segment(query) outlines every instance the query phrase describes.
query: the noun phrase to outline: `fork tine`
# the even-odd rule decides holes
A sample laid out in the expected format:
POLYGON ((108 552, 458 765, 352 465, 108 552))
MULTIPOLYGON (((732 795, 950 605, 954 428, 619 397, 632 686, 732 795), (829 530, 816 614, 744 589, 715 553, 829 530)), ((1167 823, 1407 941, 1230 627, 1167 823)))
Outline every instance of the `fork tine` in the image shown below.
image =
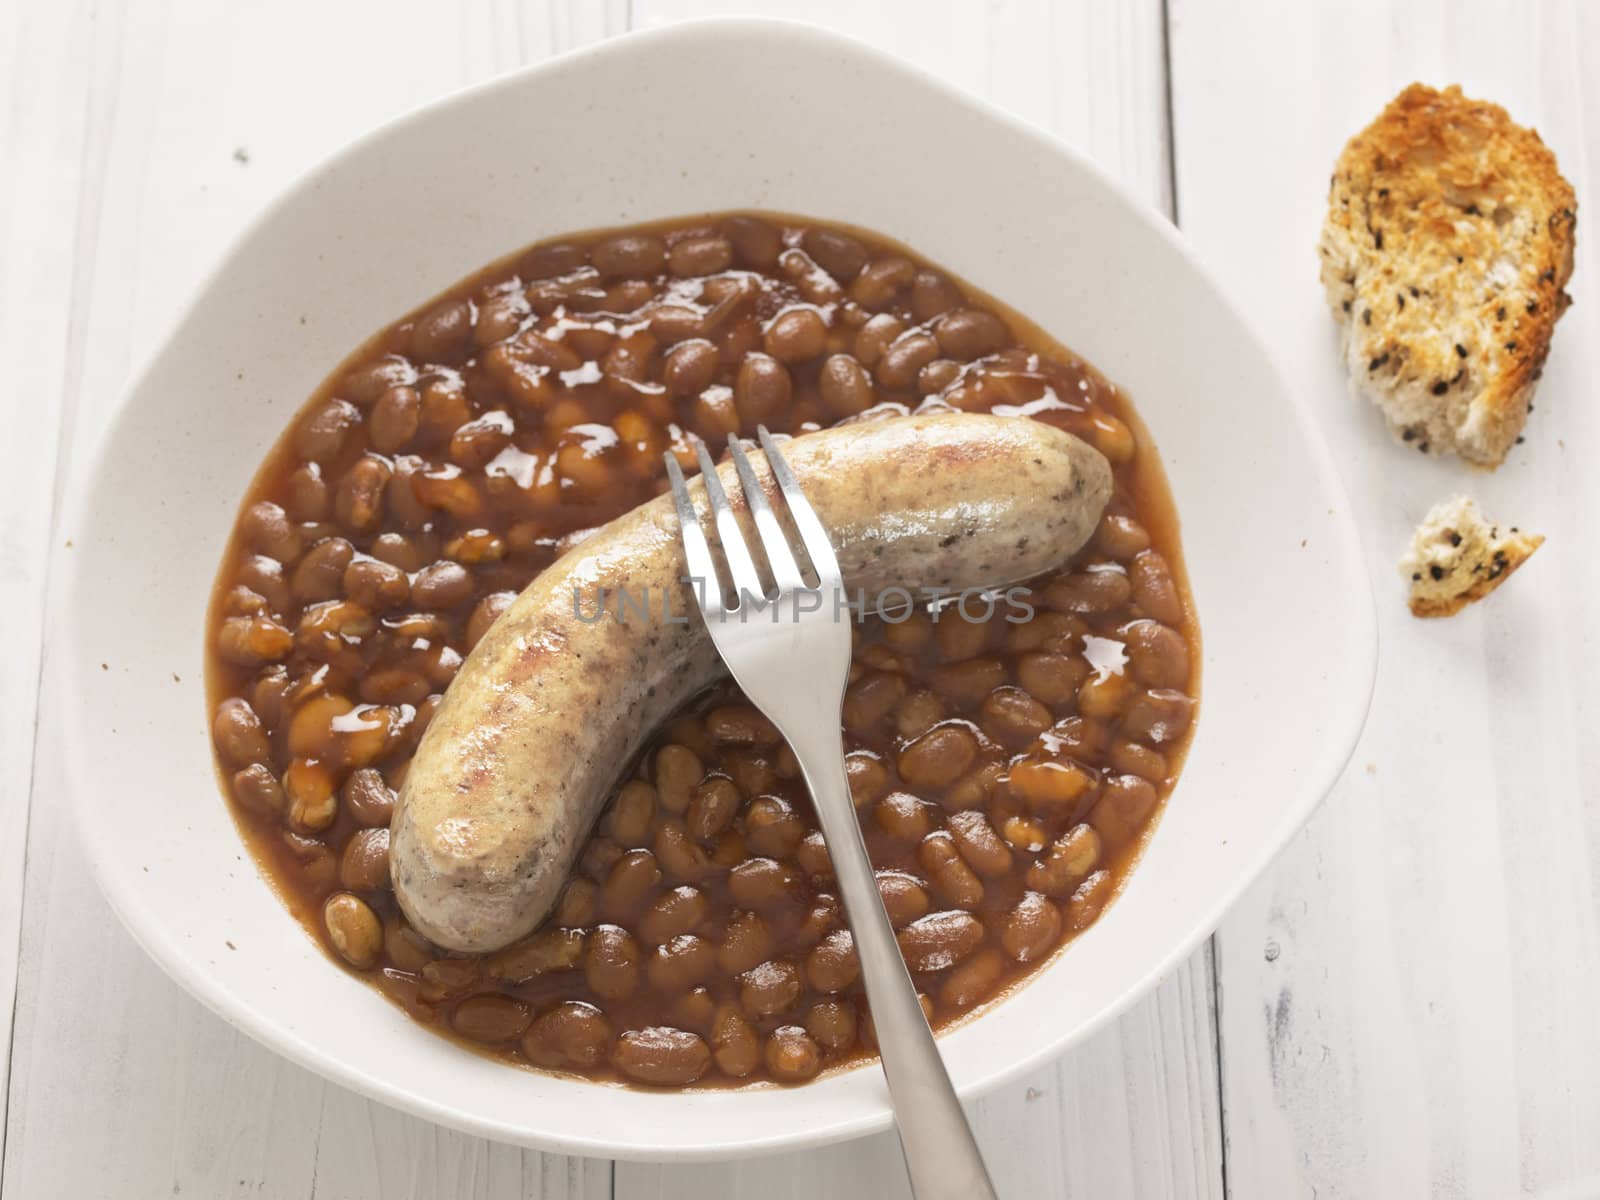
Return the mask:
POLYGON ((722 612, 721 588, 712 554, 701 526, 680 467, 675 456, 668 451, 664 456, 691 581, 700 581, 696 591, 700 606, 707 615, 718 615, 722 612))
POLYGON ((789 545, 788 538, 757 479, 749 459, 735 435, 729 435, 728 446, 749 508, 776 584, 780 590, 802 588, 807 586, 789 545))
POLYGON ((745 595, 764 597, 766 593, 712 460, 703 442, 696 436, 692 441, 701 469, 701 474, 712 511, 720 545, 724 554, 735 591, 734 603, 729 607, 733 610, 743 608, 745 595))
POLYGON ((827 534, 786 461, 781 454, 774 439, 764 425, 758 427, 758 436, 779 487, 784 496, 802 543, 817 575, 820 588, 842 588, 842 574, 827 534))

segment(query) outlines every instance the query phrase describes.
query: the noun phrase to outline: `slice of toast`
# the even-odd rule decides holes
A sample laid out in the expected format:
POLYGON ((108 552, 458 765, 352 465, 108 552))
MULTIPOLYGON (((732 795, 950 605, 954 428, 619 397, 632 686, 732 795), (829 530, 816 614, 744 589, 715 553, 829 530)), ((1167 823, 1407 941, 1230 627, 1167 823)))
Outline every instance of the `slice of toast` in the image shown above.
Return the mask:
POLYGON ((1471 499, 1459 496, 1434 506, 1416 531, 1400 567, 1410 586, 1409 607, 1417 617, 1447 617, 1494 591, 1533 554, 1544 541, 1543 536, 1523 534, 1515 526, 1506 531, 1484 519, 1471 499))
POLYGON ((1467 99, 1455 85, 1440 92, 1413 83, 1343 149, 1331 180, 1328 214, 1320 239, 1321 277, 1335 318, 1340 322, 1351 383, 1380 406, 1396 435, 1426 453, 1454 453, 1481 467, 1497 467, 1520 434, 1557 320, 1571 301, 1563 289, 1574 268, 1575 196, 1538 134, 1515 125, 1500 106, 1467 99))

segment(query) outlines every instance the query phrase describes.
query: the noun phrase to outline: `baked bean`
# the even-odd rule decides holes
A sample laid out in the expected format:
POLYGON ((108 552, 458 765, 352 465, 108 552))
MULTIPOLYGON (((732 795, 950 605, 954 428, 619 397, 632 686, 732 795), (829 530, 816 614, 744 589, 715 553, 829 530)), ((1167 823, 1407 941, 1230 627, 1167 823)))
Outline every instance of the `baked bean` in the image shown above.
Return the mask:
POLYGON ((910 841, 918 841, 932 831, 933 818, 933 806, 915 796, 902 792, 891 792, 877 802, 875 810, 877 827, 889 837, 910 841))
POLYGON ((1119 715, 1131 700, 1133 688, 1126 675, 1119 672, 1107 672, 1089 675, 1079 689, 1077 700, 1079 713, 1086 718, 1109 720, 1119 715))
POLYGON ((868 255, 865 246, 855 238, 837 231, 819 227, 808 227, 802 235, 800 245, 813 261, 841 283, 849 283, 858 275, 866 263, 868 255))
POLYGON ((902 738, 915 739, 930 729, 948 714, 944 700, 937 694, 926 689, 920 689, 905 696, 895 711, 896 731, 902 738))
POLYGON ((233 794, 238 803, 247 809, 269 818, 278 818, 284 810, 285 799, 281 784, 264 763, 257 762, 233 774, 231 782, 233 794))
POLYGON ((1058 723, 1051 732, 1053 751, 1059 755, 1088 761, 1096 759, 1103 754, 1108 743, 1110 734, 1110 725, 1102 720, 1080 716, 1072 716, 1058 723))
POLYGON ((544 975, 577 969, 584 960, 586 937, 581 929, 557 927, 542 929, 488 956, 484 962, 485 970, 490 979, 504 982, 519 983, 544 975))
POLYGON ((816 1076, 821 1067, 821 1052, 817 1044, 801 1026, 785 1025, 776 1029, 768 1036, 764 1051, 764 1060, 768 1070, 776 1081, 783 1083, 802 1083, 816 1076))
POLYGON ((743 814, 742 821, 748 847, 754 854, 774 858, 786 858, 792 856, 805 834, 804 825, 787 801, 776 795, 761 795, 750 801, 743 814))
POLYGON ((464 357, 470 345, 473 321, 472 307, 466 299, 456 298, 439 302, 420 316, 413 327, 411 337, 411 353, 418 361, 433 363, 457 363, 464 357))
POLYGON ((854 346, 854 356, 862 366, 871 369, 877 366, 887 350, 905 330, 905 323, 891 313, 881 313, 869 319, 857 333, 854 346))
POLYGON ((832 864, 826 846, 825 840, 818 831, 813 831, 801 839, 795 851, 795 861, 814 881, 830 879, 833 874, 832 864))
POLYGON ((1127 562, 1151 545, 1149 534, 1133 517, 1108 511, 1101 519, 1097 527, 1092 544, 1098 552, 1118 561, 1127 562))
POLYGON ((1093 827, 1087 824, 1079 824, 1053 843, 1044 857, 1029 866, 1025 882, 1030 889, 1058 898, 1068 897, 1083 879, 1098 865, 1101 855, 1101 840, 1093 827))
POLYGON ((711 861, 706 849, 690 837, 683 822, 674 817, 659 821, 652 849, 666 879, 674 883, 688 883, 697 882, 711 872, 711 861))
POLYGON ((902 391, 912 388, 920 370, 939 355, 939 345, 931 335, 917 330, 903 335, 885 348, 875 370, 877 381, 884 388, 893 391, 902 391))
POLYGON ((691 934, 683 934, 657 946, 647 961, 647 975, 651 986, 661 992, 674 993, 688 990, 710 976, 716 967, 716 952, 710 944, 691 934))
POLYGON ((969 1008, 992 993, 1005 969, 1004 960, 999 952, 990 948, 980 950, 964 963, 954 967, 944 979, 940 987, 938 997, 939 1003, 944 1009, 959 1011, 969 1008))
POLYGON ((431 559, 424 552, 418 540, 399 533, 385 533, 374 539, 372 546, 372 558, 396 567, 405 572, 419 571, 431 559))
POLYGON ((291 565, 299 556, 302 546, 300 532, 290 521, 282 507, 270 501, 260 501, 250 506, 240 519, 240 531, 246 543, 262 554, 286 566, 291 565))
POLYGON ((749 267, 769 271, 775 266, 782 248, 782 240, 778 230, 766 222, 754 217, 732 216, 722 221, 722 229, 741 262, 749 267))
POLYGON ((303 462, 329 463, 339 457, 352 431, 361 423, 360 411, 352 404, 342 399, 334 398, 325 401, 309 410, 296 425, 293 440, 295 455, 303 462))
POLYGON ((1155 786, 1148 781, 1135 775, 1116 775, 1107 779, 1087 819, 1099 834, 1103 845, 1113 852, 1129 842, 1144 826, 1160 798, 1155 786))
POLYGON ((473 329, 473 343, 480 348, 489 347, 502 343, 516 334, 533 311, 526 296, 521 290, 503 289, 488 296, 479 304, 477 316, 473 329))
POLYGON ((1089 629, 1081 617, 1061 612, 1036 609, 1033 616, 1027 621, 1009 624, 1005 634, 1005 647, 1012 652, 1035 651, 1065 654, 1072 650, 1077 639, 1089 629))
POLYGON ((1101 614, 1125 607, 1132 591, 1129 576, 1120 567, 1106 566, 1058 577, 1044 588, 1043 601, 1047 605, 1065 612, 1088 614, 1101 614))
POLYGON ((950 784, 971 766, 978 753, 978 742, 970 730, 960 725, 945 725, 937 727, 916 740, 899 753, 897 765, 902 778, 913 787, 939 788, 950 784))
POLYGON ((608 836, 620 846, 628 848, 641 847, 649 843, 656 809, 656 792, 651 785, 638 779, 624 784, 608 810, 604 823, 608 836))
POLYGON ((674 244, 668 254, 669 266, 672 274, 682 277, 702 277, 719 273, 726 270, 731 266, 733 258, 733 246, 727 238, 720 236, 703 236, 684 239, 674 244))
POLYGON ((772 319, 762 337, 762 348, 780 363, 801 363, 820 354, 827 341, 827 324, 816 309, 785 309, 772 319))
POLYGON ((426 1003, 434 1004, 465 995, 478 987, 481 979, 481 961, 475 958, 438 958, 428 962, 421 968, 418 997, 426 1003))
POLYGON ((855 415, 872 406, 875 400, 872 383, 861 363, 848 354, 834 354, 824 361, 818 380, 820 399, 827 412, 837 418, 855 415))
POLYGON ((341 594, 344 571, 350 565, 355 552, 350 542, 340 536, 323 540, 306 553, 295 568, 290 578, 291 594, 303 604, 333 599, 341 594))
POLYGON ((660 896, 644 913, 638 923, 639 932, 645 940, 654 944, 662 944, 678 936, 692 932, 701 926, 709 912, 709 904, 705 896, 699 889, 688 886, 680 886, 660 896))
MULTIPOLYGON (((692 407, 692 429, 703 439, 714 444, 724 442, 728 436, 740 432, 741 410, 736 403, 734 389, 717 385, 705 389, 694 401, 692 407)), ((692 450, 689 459, 692 464, 692 450)))
POLYGON ((213 734, 217 749, 226 763, 237 767, 264 762, 269 758, 270 749, 265 732, 257 715, 245 700, 235 697, 224 700, 218 707, 213 722, 213 734))
POLYGON ((411 492, 424 508, 446 513, 462 524, 476 524, 483 516, 485 502, 474 481, 461 473, 460 469, 452 463, 411 476, 411 492))
POLYGON ((749 354, 739 367, 734 386, 734 400, 740 422, 747 428, 775 420, 791 404, 792 382, 789 372, 780 361, 765 354, 749 354))
POLYGON ((982 654, 988 644, 989 626, 985 621, 969 621, 955 608, 946 608, 940 612, 937 622, 931 626, 931 634, 941 657, 945 663, 956 663, 982 654))
POLYGON ((799 969, 793 962, 785 959, 763 961, 740 976, 740 1004, 744 1011, 752 1017, 772 1016, 787 1010, 801 997, 804 987, 799 969))
POLYGON ((846 689, 843 704, 843 722, 846 728, 858 734, 870 732, 892 712, 908 689, 903 677, 898 674, 877 672, 864 675, 846 689))
POLYGON ((518 265, 519 272, 525 279, 536 280, 571 274, 588 265, 588 252, 581 246, 571 243, 551 243, 533 249, 523 256, 518 265))
POLYGON ((805 1028, 812 1038, 825 1049, 835 1054, 840 1054, 852 1048, 856 1042, 858 1023, 854 1007, 846 1001, 834 1000, 824 1000, 815 1004, 808 1010, 805 1020, 805 1028))
POLYGON ((876 260, 859 271, 848 290, 851 299, 866 309, 880 309, 889 304, 900 290, 911 283, 917 271, 909 259, 895 255, 876 260))
POLYGON ((345 598, 370 611, 381 612, 404 605, 411 597, 411 582, 406 572, 394 565, 375 558, 353 557, 344 570, 340 586, 345 598))
POLYGON ((338 802, 332 777, 326 766, 314 760, 295 758, 290 760, 283 779, 283 785, 288 801, 288 814, 290 822, 297 830, 318 832, 326 829, 333 824, 338 812, 338 802))
POLYGON ((876 872, 876 882, 880 897, 892 925, 899 928, 926 914, 931 906, 931 900, 921 882, 911 875, 901 871, 881 870, 876 872))
POLYGON ((1124 738, 1118 738, 1112 741, 1107 753, 1109 766, 1115 771, 1140 777, 1158 785, 1166 779, 1168 769, 1166 759, 1158 752, 1140 743, 1124 738))
POLYGON ((642 1029, 625 1031, 617 1040, 611 1054, 611 1062, 620 1072, 636 1082, 661 1086, 681 1086, 699 1079, 711 1065, 711 1051, 702 1038, 686 1030, 663 1026, 651 1026, 642 1029))
POLYGON ((322 840, 287 829, 281 832, 281 840, 295 858, 296 882, 318 896, 337 885, 338 858, 322 840))
POLYGON ((593 1068, 605 1060, 612 1038, 611 1025, 602 1012, 591 1004, 566 1000, 532 1021, 519 1044, 523 1054, 532 1064, 549 1068, 565 1067, 579 1069, 593 1068))
POLYGON ((289 517, 296 522, 311 522, 323 520, 328 514, 330 502, 328 486, 321 473, 319 465, 315 463, 305 463, 293 471, 286 480, 284 507, 289 517))
POLYGON ((372 909, 361 899, 349 893, 338 893, 328 899, 323 906, 323 923, 332 947, 346 962, 360 970, 369 969, 377 963, 383 947, 383 932, 381 924, 372 909))
POLYGON ((401 918, 395 916, 384 927, 384 953, 388 961, 395 969, 416 976, 435 958, 432 945, 401 918))
POLYGON ((1121 724, 1123 735, 1157 746, 1168 744, 1180 740, 1191 725, 1194 701, 1183 693, 1169 689, 1154 689, 1136 696, 1129 705, 1121 724))
POLYGON ((718 347, 701 337, 678 343, 666 356, 663 363, 663 381, 669 394, 676 396, 689 396, 698 394, 714 382, 720 365, 718 347))
POLYGON ((913 316, 918 323, 926 322, 949 311, 961 302, 961 294, 948 279, 935 271, 921 270, 916 273, 912 285, 911 304, 913 316))
POLYGON ((623 235, 608 239, 595 246, 591 253, 591 262, 603 278, 647 278, 660 274, 666 262, 666 250, 661 238, 651 235, 623 235))
POLYGON ((1048 816, 1077 811, 1094 788, 1097 781, 1091 772, 1077 762, 1029 758, 1012 764, 1008 777, 1008 790, 1020 798, 1030 811, 1048 816))
POLYGON ((1165 557, 1153 550, 1146 550, 1136 555, 1128 568, 1133 603, 1147 616, 1167 626, 1178 626, 1183 621, 1183 607, 1165 557))
POLYGON ((701 841, 711 841, 729 827, 743 802, 743 798, 731 780, 721 776, 713 776, 698 786, 693 793, 685 818, 685 825, 691 835, 701 841))
POLYGON ((722 768, 740 792, 746 795, 753 795, 766 791, 775 785, 777 777, 771 765, 760 751, 737 748, 729 748, 722 751, 722 768))
POLYGON ((552 919, 560 926, 581 927, 593 924, 598 906, 598 886, 593 880, 579 876, 569 879, 558 899, 552 919))
POLYGON ((712 1017, 710 1038, 715 1062, 721 1073, 734 1078, 742 1078, 754 1071, 761 1061, 761 1050, 759 1036, 741 1011, 734 1004, 722 1004, 716 1008, 712 1017))
POLYGON ((512 420, 503 410, 492 410, 459 425, 450 436, 447 454, 451 461, 465 470, 481 471, 509 445, 514 427, 512 420))
POLYGON ((718 949, 718 962, 723 971, 732 975, 741 974, 769 958, 774 942, 771 931, 764 919, 758 913, 743 911, 735 913, 728 923, 718 949))
POLYGON ((411 586, 411 601, 424 610, 441 611, 453 608, 470 598, 475 587, 471 573, 458 563, 442 560, 427 567, 418 573, 411 586))
POLYGON ((753 707, 741 703, 716 707, 705 715, 705 730, 714 743, 725 746, 750 746, 771 747, 778 743, 780 736, 770 721, 753 707))
POLYGON ((756 857, 739 864, 729 873, 728 886, 734 901, 742 907, 766 911, 780 910, 800 903, 802 882, 797 871, 791 866, 766 857, 756 857))
POLYGON ((1053 652, 1035 652, 1023 654, 1017 659, 1015 669, 1018 682, 1027 694, 1046 704, 1059 705, 1074 697, 1085 680, 1090 668, 1084 660, 1053 652))
POLYGON ((888 771, 882 762, 870 752, 855 752, 845 755, 846 775, 850 788, 854 806, 859 809, 882 795, 888 785, 888 771))
POLYGON ((1065 917, 1067 928, 1074 933, 1079 932, 1093 922, 1110 897, 1114 887, 1114 879, 1109 871, 1101 870, 1093 873, 1080 884, 1072 894, 1066 906, 1065 917))
POLYGON ((983 925, 972 914, 958 909, 938 912, 919 918, 897 932, 897 942, 908 967, 913 972, 941 971, 962 961, 978 947, 984 936, 983 925))
POLYGON ((653 854, 646 849, 635 849, 623 853, 611 867, 601 890, 601 904, 603 909, 615 917, 630 916, 636 912, 662 881, 662 873, 653 854))
POLYGON ((1036 819, 1019 815, 1012 815, 1005 818, 1001 824, 1000 833, 1007 844, 1016 849, 1031 853, 1043 850, 1048 839, 1044 826, 1036 819))
POLYGON ((640 949, 634 937, 624 929, 616 925, 604 924, 597 927, 588 937, 584 962, 584 976, 590 991, 605 1000, 616 1001, 627 999, 638 988, 640 971, 640 949))
POLYGON ((341 795, 345 811, 361 826, 386 829, 390 823, 396 796, 380 773, 372 768, 364 768, 352 772, 342 784, 341 795))
POLYGON ((956 847, 962 858, 980 876, 987 878, 999 878, 1009 873, 1013 859, 1011 850, 993 829, 984 813, 979 810, 965 810, 951 815, 946 822, 956 847))
POLYGON ((1038 961, 1054 947, 1060 934, 1061 916, 1059 909, 1046 897, 1035 891, 1027 891, 1001 922, 1001 943, 1007 955, 1019 963, 1038 961))
POLYGON ((1174 630, 1151 620, 1138 620, 1124 627, 1120 632, 1125 640, 1129 666, 1134 677, 1146 686, 1152 688, 1181 688, 1187 683, 1189 675, 1189 659, 1187 643, 1181 635, 1174 630))
POLYGON ((841 992, 853 985, 860 975, 860 966, 851 933, 847 930, 836 930, 827 934, 809 950, 805 960, 805 980, 813 990, 828 994, 841 992))
POLYGON ((1003 744, 1014 747, 1024 746, 1053 724, 1054 718, 1049 709, 1020 688, 1003 685, 991 692, 983 702, 979 723, 986 734, 1003 744))
POLYGON ((389 867, 389 830, 385 828, 367 828, 359 831, 347 841, 341 860, 340 880, 344 887, 352 891, 384 890, 390 886, 389 867))
POLYGON ((705 772, 700 758, 686 746, 668 743, 657 750, 654 760, 654 772, 656 788, 663 808, 668 812, 681 814, 687 810, 691 796, 691 789, 699 783, 705 772))
POLYGON ((959 361, 967 362, 994 353, 1007 343, 1009 336, 1004 323, 992 313, 976 309, 962 308, 946 313, 935 322, 933 329, 940 350, 946 355, 959 361))
POLYGON ((251 705, 265 726, 276 727, 281 722, 286 705, 286 700, 293 686, 285 669, 281 666, 273 666, 261 671, 258 675, 250 696, 251 705))
POLYGON ((918 860, 925 874, 936 891, 946 902, 963 909, 975 908, 983 900, 984 885, 959 853, 952 837, 948 832, 940 831, 930 835, 918 846, 918 860))
POLYGON ((918 373, 916 381, 916 390, 925 395, 933 395, 943 391, 955 382, 961 373, 962 369, 960 364, 950 359, 936 359, 922 367, 918 373))
POLYGON ((526 1006, 508 996, 487 993, 467 997, 456 1006, 451 1016, 451 1023, 455 1031, 473 1040, 490 1044, 502 1043, 520 1038, 529 1025, 531 1014, 526 1006))
POLYGON ((354 368, 343 377, 338 388, 339 394, 359 406, 367 407, 390 387, 416 381, 416 371, 406 359, 397 355, 386 355, 354 368))

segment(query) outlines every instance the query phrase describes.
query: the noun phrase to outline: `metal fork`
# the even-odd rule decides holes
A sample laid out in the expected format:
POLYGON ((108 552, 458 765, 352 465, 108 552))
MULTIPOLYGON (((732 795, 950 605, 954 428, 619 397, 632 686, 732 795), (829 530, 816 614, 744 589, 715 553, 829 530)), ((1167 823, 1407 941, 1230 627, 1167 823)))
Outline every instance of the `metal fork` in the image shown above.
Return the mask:
POLYGON ((692 585, 714 644, 742 690, 788 740, 814 801, 856 947, 913 1191, 918 1200, 994 1200, 995 1192, 928 1025, 883 906, 855 813, 844 765, 840 713, 853 646, 842 575, 827 534, 770 434, 761 426, 758 439, 818 582, 807 584, 784 531, 736 437, 729 437, 729 450, 774 586, 765 587, 705 444, 693 441, 718 542, 733 586, 733 603, 725 603, 715 561, 678 462, 669 452, 665 457, 692 585))

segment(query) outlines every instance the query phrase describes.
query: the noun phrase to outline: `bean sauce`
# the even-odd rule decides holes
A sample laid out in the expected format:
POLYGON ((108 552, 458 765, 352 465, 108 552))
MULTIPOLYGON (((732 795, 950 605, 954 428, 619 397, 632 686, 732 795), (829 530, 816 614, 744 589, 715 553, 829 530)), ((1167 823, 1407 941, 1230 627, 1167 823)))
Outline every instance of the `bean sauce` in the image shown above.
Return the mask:
POLYGON ((389 886, 387 824, 417 741, 468 653, 522 588, 593 529, 664 491, 663 451, 694 472, 693 434, 715 446, 760 424, 791 433, 924 411, 983 411, 1046 422, 1090 441, 1113 463, 1116 491, 1092 541, 1070 564, 1029 584, 1028 609, 979 603, 876 615, 859 625, 842 721, 850 785, 881 893, 926 1011, 940 1028, 1003 996, 1096 919, 1128 874, 1176 776, 1195 720, 1199 641, 1160 465, 1126 397, 1092 367, 1021 318, 906 249, 874 235, 771 214, 735 215, 565 238, 531 248, 483 271, 379 334, 323 384, 268 456, 246 497, 216 583, 209 627, 210 718, 223 786, 247 842, 292 909, 337 960, 438 1032, 513 1063, 656 1088, 803 1081, 873 1054, 875 1033, 818 823, 792 753, 730 682, 715 687, 666 724, 622 774, 550 918, 530 936, 489 956, 462 956, 433 947, 404 921, 389 886))

